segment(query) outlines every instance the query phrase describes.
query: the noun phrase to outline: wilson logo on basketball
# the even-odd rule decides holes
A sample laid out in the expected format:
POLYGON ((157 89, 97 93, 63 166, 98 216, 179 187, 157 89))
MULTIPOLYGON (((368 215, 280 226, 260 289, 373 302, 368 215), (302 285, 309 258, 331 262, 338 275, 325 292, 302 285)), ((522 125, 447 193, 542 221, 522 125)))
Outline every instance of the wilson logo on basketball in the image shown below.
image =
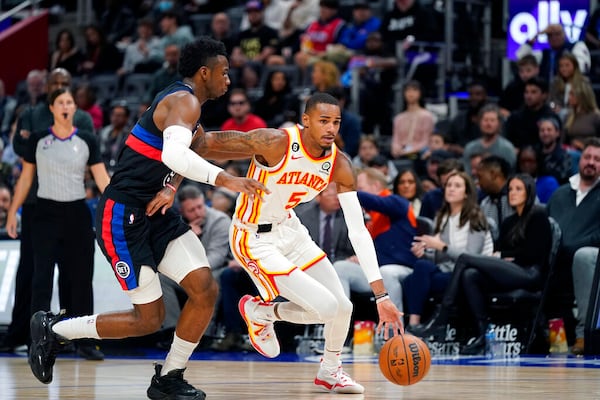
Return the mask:
POLYGON ((417 377, 421 374, 419 373, 420 367, 421 357, 419 353, 419 348, 417 344, 415 343, 410 343, 409 346, 409 350, 412 354, 412 365, 413 363, 412 375, 413 377, 417 377))

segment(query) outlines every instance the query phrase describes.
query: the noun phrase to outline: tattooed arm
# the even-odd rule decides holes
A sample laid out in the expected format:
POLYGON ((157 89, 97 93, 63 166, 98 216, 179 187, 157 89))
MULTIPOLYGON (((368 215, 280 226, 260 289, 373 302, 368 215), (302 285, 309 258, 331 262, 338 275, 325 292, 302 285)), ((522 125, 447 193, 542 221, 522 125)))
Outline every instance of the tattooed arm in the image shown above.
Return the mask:
POLYGON ((200 135, 197 134, 190 147, 198 154, 208 159, 231 159, 250 158, 255 155, 267 161, 268 165, 273 165, 280 161, 286 152, 288 141, 288 136, 286 132, 278 129, 260 128, 248 132, 230 131, 220 131, 206 132, 200 135))

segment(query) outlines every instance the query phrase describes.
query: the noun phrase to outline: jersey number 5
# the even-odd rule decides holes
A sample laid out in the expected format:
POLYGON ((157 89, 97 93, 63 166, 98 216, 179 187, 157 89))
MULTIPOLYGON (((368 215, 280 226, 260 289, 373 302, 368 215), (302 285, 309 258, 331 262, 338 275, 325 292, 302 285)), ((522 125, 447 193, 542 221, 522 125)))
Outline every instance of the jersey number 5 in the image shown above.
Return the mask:
POLYGON ((304 191, 306 192, 293 192, 290 196, 287 203, 285 208, 288 209, 294 208, 296 206, 302 201, 302 199, 308 192, 304 191))

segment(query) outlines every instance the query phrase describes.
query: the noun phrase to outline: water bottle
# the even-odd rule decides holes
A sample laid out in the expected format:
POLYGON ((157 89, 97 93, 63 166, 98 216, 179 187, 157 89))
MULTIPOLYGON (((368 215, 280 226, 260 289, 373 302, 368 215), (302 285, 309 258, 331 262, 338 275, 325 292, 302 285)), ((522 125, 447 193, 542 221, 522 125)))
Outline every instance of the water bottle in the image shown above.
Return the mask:
POLYGON ((487 359, 492 359, 496 358, 497 344, 495 328, 495 324, 489 324, 485 334, 485 355, 487 359))

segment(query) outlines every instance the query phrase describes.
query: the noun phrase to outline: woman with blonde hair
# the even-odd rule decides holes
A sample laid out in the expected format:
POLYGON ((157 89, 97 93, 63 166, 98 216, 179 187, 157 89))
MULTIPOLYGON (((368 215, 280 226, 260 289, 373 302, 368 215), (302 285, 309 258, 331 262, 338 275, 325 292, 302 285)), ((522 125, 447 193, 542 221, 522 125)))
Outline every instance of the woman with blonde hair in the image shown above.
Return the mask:
POLYGON ((588 82, 588 78, 581 73, 578 62, 575 56, 569 52, 564 52, 559 59, 559 67, 558 72, 551 83, 549 93, 550 104, 554 111, 564 120, 568 110, 568 96, 571 90, 574 85, 579 85, 583 82, 588 82))
POLYGON ((568 102, 570 110, 565 123, 564 132, 565 143, 577 150, 582 150, 584 139, 591 137, 596 137, 600 131, 600 111, 598 108, 594 92, 590 84, 584 81, 577 85, 573 85, 568 96, 568 102))
POLYGON ((340 86, 340 72, 337 66, 333 62, 321 60, 314 63, 312 70, 311 77, 311 81, 314 87, 315 91, 323 92, 333 87, 340 86))

